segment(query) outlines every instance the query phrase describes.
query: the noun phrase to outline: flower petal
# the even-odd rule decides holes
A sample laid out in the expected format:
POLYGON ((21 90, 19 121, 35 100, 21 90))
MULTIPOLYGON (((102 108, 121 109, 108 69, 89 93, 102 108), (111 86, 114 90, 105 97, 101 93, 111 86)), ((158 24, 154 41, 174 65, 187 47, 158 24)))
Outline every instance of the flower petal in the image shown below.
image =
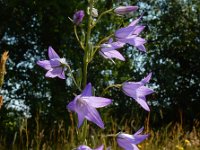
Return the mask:
POLYGON ((68 109, 71 111, 75 111, 76 103, 75 105, 75 100, 71 101, 67 106, 67 110, 68 109))
POLYGON ((135 82, 124 82, 122 86, 122 89, 123 91, 126 95, 131 97, 135 99, 136 97, 137 99, 137 95, 136 91, 141 85, 135 82))
POLYGON ((134 99, 138 102, 136 103, 139 103, 141 106, 142 107, 147 111, 150 111, 150 109, 148 105, 147 106, 146 98, 145 97, 141 97, 139 98, 134 99))
POLYGON ((85 119, 89 119, 87 120, 91 121, 96 124, 101 128, 104 128, 104 124, 97 110, 94 108, 88 105, 87 104, 86 110, 87 108, 87 113, 85 117, 87 118, 85 119))
POLYGON ((102 145, 97 148, 93 150, 103 150, 104 149, 104 145, 102 145))
POLYGON ((143 85, 149 82, 151 78, 152 74, 153 73, 149 73, 145 78, 141 80, 141 82, 143 85))
POLYGON ((143 15, 142 14, 139 18, 131 22, 128 26, 135 26, 141 19, 143 15))
POLYGON ((140 37, 136 37, 134 34, 133 36, 129 36, 126 38, 119 41, 124 42, 136 47, 137 47, 146 43, 146 40, 140 37))
POLYGON ((138 135, 142 133, 144 129, 144 127, 142 127, 136 132, 135 132, 133 136, 134 136, 138 135))
POLYGON ((149 137, 149 135, 147 134, 143 135, 136 135, 135 137, 136 141, 135 139, 135 144, 138 144, 145 140, 145 139, 149 137))
POLYGON ((77 113, 78 117, 78 128, 80 128, 80 127, 83 123, 85 117, 85 113, 84 115, 85 112, 79 112, 77 113))
POLYGON ((144 30, 145 26, 135 26, 133 33, 134 34, 138 35, 144 30))
POLYGON ((136 48, 143 52, 146 52, 146 49, 144 45, 142 44, 143 45, 136 46, 136 48))
POLYGON ((83 96, 91 96, 92 94, 92 84, 90 83, 88 83, 84 89, 81 94, 83 96))
POLYGON ((52 68, 55 67, 60 67, 61 65, 60 61, 58 60, 60 59, 50 59, 50 63, 52 68))
POLYGON ((49 59, 60 58, 58 55, 51 46, 49 46, 48 51, 48 53, 49 59))
POLYGON ((93 150, 91 148, 85 145, 81 145, 75 150, 93 150))
POLYGON ((121 61, 125 61, 125 58, 116 50, 111 50, 105 51, 108 49, 100 49, 102 50, 98 53, 104 57, 104 58, 109 59, 115 58, 121 60, 121 61))
POLYGON ((51 61, 45 60, 41 61, 37 61, 37 64, 47 70, 53 69, 52 68, 50 62, 51 61))
POLYGON ((137 96, 139 97, 148 95, 153 93, 155 92, 151 89, 147 87, 143 86, 141 86, 141 87, 137 89, 137 96))
POLYGON ((108 105, 112 103, 112 100, 107 98, 100 97, 90 96, 86 97, 88 96, 85 96, 81 98, 83 99, 83 100, 87 102, 90 106, 97 108, 100 108, 108 105))
POLYGON ((55 78, 57 75, 57 74, 52 73, 52 70, 49 70, 45 75, 45 77, 55 78))
POLYGON ((116 31, 115 33, 115 37, 121 39, 122 37, 122 39, 127 37, 127 36, 131 35, 134 29, 134 26, 129 26, 127 27, 121 28, 116 31))
POLYGON ((65 74, 64 76, 63 68, 61 67, 57 67, 59 68, 53 68, 53 69, 48 71, 45 76, 48 77, 52 78, 57 77, 62 78, 60 79, 65 79, 65 74))
POLYGON ((59 78, 64 79, 65 79, 65 73, 64 68, 62 68, 62 72, 59 74, 58 75, 59 78))
POLYGON ((126 150, 133 150, 133 144, 126 139, 117 137, 117 142, 120 147, 126 150))

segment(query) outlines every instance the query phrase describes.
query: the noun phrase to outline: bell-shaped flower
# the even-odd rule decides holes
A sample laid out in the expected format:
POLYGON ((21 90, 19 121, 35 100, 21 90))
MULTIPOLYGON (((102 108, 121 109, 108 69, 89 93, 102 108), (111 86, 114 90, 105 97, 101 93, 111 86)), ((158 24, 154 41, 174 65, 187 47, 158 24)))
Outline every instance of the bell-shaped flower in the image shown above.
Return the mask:
POLYGON ((73 22, 75 25, 79 25, 82 21, 85 15, 83 10, 80 10, 76 12, 73 16, 73 22))
POLYGON ((89 147, 85 145, 82 145, 77 148, 75 149, 78 150, 103 150, 104 149, 104 145, 101 145, 100 147, 93 149, 92 149, 89 147))
POLYGON ((117 14, 122 15, 132 12, 135 12, 138 8, 138 6, 120 6, 118 7, 113 11, 117 14))
POLYGON ((133 46, 134 46, 141 51, 146 52, 146 50, 144 46, 144 45, 146 42, 146 40, 140 37, 139 36, 140 33, 144 30, 145 26, 143 26, 137 25, 139 26, 135 25, 140 21, 141 17, 139 17, 139 18, 133 21, 126 27, 121 28, 116 31, 115 34, 116 40, 120 42, 129 44, 133 46))
POLYGON ((105 58, 108 59, 112 60, 112 58, 114 58, 124 61, 125 59, 116 49, 122 48, 123 47, 125 43, 120 42, 116 41, 118 42, 113 42, 113 39, 112 38, 108 41, 109 42, 101 45, 101 50, 100 48, 99 54, 105 58))
POLYGON ((90 121, 94 123, 100 127, 100 128, 104 128, 104 124, 96 108, 100 108, 108 105, 111 104, 112 101, 111 100, 107 98, 99 97, 92 96, 92 87, 91 83, 88 83, 87 85, 80 95, 77 95, 74 100, 70 102, 67 106, 67 107, 70 111, 74 111, 77 113, 78 117, 78 126, 79 128, 82 124, 85 118, 90 121))
POLYGON ((125 94, 130 97, 131 97, 136 100, 136 102, 140 104, 146 111, 150 111, 148 104, 147 106, 146 98, 145 96, 150 94, 154 92, 153 90, 145 86, 144 85, 148 83, 151 78, 152 74, 151 72, 149 75, 140 81, 138 82, 124 82, 122 85, 122 89, 125 94))
POLYGON ((124 133, 119 133, 116 138, 117 138, 117 142, 119 146, 125 150, 139 150, 137 146, 137 144, 141 143, 144 140, 150 135, 147 134, 141 135, 142 130, 143 132, 143 126, 142 128, 138 130, 135 134, 132 135, 124 133))
POLYGON ((58 55, 50 45, 48 49, 48 54, 49 60, 47 60, 37 61, 37 64, 47 70, 48 70, 45 76, 48 77, 53 78, 58 77, 62 79, 65 79, 65 75, 64 71, 65 72, 67 68, 66 67, 67 63, 65 59, 66 58, 60 58, 58 55))

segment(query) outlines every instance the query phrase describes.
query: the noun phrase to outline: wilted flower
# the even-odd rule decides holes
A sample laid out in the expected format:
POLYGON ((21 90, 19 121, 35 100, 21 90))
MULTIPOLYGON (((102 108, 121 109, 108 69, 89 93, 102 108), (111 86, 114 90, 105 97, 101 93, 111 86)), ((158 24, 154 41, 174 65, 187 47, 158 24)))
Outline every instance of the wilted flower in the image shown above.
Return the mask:
POLYGON ((138 130, 135 134, 132 135, 123 133, 119 133, 117 136, 117 142, 119 146, 125 150, 139 150, 137 146, 137 144, 141 143, 144 140, 149 136, 148 134, 142 135, 139 134, 143 131, 143 126, 142 128, 138 130))
POLYGON ((73 16, 73 20, 74 24, 79 25, 82 21, 85 15, 83 10, 80 10, 76 12, 73 16))
POLYGON ((137 19, 133 21, 126 27, 121 28, 119 29, 115 32, 115 36, 118 42, 119 41, 125 43, 127 43, 131 45, 136 47, 137 48, 141 51, 146 52, 146 50, 144 46, 144 45, 146 42, 146 40, 138 36, 138 35, 144 30, 145 26, 137 26, 136 24, 138 23, 142 16, 137 19))
POLYGON ((48 51, 49 60, 38 61, 37 64, 47 70, 48 70, 48 71, 45 76, 48 77, 53 78, 58 77, 62 79, 65 79, 65 74, 64 72, 66 69, 67 62, 66 62, 65 58, 60 58, 58 55, 51 46, 49 46, 48 51))
POLYGON ((102 145, 99 147, 95 149, 91 149, 91 148, 85 145, 83 145, 79 146, 76 150, 103 150, 104 146, 102 145))
POLYGON ((109 42, 101 45, 101 50, 100 48, 99 54, 103 56, 103 57, 107 59, 111 59, 111 61, 113 57, 114 58, 124 61, 125 59, 116 49, 122 48, 124 45, 124 43, 120 42, 113 42, 113 39, 110 39, 109 42))
POLYGON ((124 82, 122 85, 123 92, 128 96, 129 96, 136 100, 145 110, 150 111, 148 104, 147 106, 146 98, 145 96, 150 94, 154 92, 153 90, 149 88, 144 86, 144 85, 148 83, 151 78, 152 74, 151 72, 149 75, 140 81, 138 82, 124 82))
POLYGON ((75 111, 78 115, 78 126, 79 128, 82 124, 85 118, 90 121, 96 124, 101 128, 104 128, 104 124, 98 112, 95 108, 98 108, 106 106, 110 104, 111 104, 112 101, 109 99, 101 97, 98 97, 92 96, 92 87, 91 83, 89 83, 82 92, 81 94, 76 96, 75 99, 68 104, 67 107, 70 111, 75 111))
POLYGON ((120 6, 118 7, 113 11, 117 14, 122 15, 132 12, 136 11, 138 8, 138 6, 120 6))

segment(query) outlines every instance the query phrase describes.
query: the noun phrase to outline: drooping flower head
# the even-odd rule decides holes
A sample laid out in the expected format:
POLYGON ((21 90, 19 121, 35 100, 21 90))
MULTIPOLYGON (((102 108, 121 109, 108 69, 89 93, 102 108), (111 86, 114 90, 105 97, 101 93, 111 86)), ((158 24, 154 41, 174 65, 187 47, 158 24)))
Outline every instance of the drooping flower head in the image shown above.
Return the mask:
POLYGON ((137 144, 141 143, 144 140, 150 135, 147 134, 141 135, 142 130, 143 132, 143 126, 142 128, 138 130, 135 134, 132 135, 124 133, 119 133, 117 136, 117 142, 119 146, 125 150, 139 150, 137 146, 137 144))
POLYGON ((37 61, 37 64, 47 70, 48 70, 45 76, 48 77, 53 78, 58 77, 62 79, 65 79, 65 74, 67 62, 66 62, 65 58, 60 58, 58 55, 50 45, 48 49, 48 54, 49 60, 37 61))
POLYGON ((88 83, 87 85, 80 95, 77 95, 74 100, 70 102, 67 106, 67 107, 70 111, 74 111, 77 113, 78 117, 78 126, 79 128, 82 124, 85 118, 90 121, 94 123, 100 127, 100 128, 104 128, 104 124, 96 108, 100 108, 108 105, 111 104, 112 101, 109 99, 101 97, 98 97, 92 96, 92 87, 91 83, 88 83))
POLYGON ((80 10, 76 12, 73 16, 73 20, 74 24, 79 25, 82 21, 85 15, 83 10, 80 10))
POLYGON ((83 145, 79 146, 76 150, 103 150, 104 146, 102 145, 99 147, 95 149, 91 149, 91 148, 85 145, 83 145))
POLYGON ((135 12, 138 8, 138 6, 120 6, 118 7, 113 11, 117 14, 122 15, 132 12, 135 12))
POLYGON ((152 74, 153 73, 149 73, 149 75, 140 81, 138 82, 124 82, 122 85, 122 89, 123 91, 126 95, 131 97, 136 100, 136 102, 140 104, 145 110, 150 111, 148 104, 147 106, 146 98, 145 96, 150 94, 154 92, 153 90, 149 88, 144 86, 144 85, 148 83, 151 78, 152 74))
POLYGON ((120 42, 113 42, 113 41, 112 37, 108 42, 109 43, 105 43, 101 45, 101 48, 99 52, 100 55, 107 59, 111 59, 111 61, 113 57, 114 58, 124 61, 125 59, 116 49, 122 48, 124 45, 124 43, 120 42))

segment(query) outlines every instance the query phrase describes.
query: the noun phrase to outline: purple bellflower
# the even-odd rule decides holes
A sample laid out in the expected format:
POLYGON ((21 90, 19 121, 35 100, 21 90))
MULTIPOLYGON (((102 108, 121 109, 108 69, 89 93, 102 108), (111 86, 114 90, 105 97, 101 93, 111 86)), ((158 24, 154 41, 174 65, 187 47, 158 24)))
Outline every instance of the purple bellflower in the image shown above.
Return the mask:
POLYGON ((146 40, 140 37, 139 36, 140 33, 144 30, 145 26, 140 26, 140 25, 138 26, 136 25, 140 20, 142 16, 137 19, 133 21, 126 27, 121 28, 116 31, 115 34, 116 40, 121 42, 123 43, 127 43, 133 46, 134 46, 141 51, 146 52, 146 50, 144 46, 144 45, 146 42, 146 40))
POLYGON ((140 134, 143 130, 143 126, 142 128, 138 130, 135 134, 132 135, 123 133, 119 133, 117 136, 117 142, 119 146, 125 150, 139 150, 137 146, 137 144, 141 143, 144 140, 149 136, 148 134, 140 135, 140 134))
POLYGON ((146 111, 150 111, 148 104, 147 106, 146 98, 145 96, 150 94, 154 92, 153 90, 149 88, 144 86, 144 85, 148 83, 151 78, 152 74, 153 73, 149 73, 149 75, 140 81, 138 82, 124 82, 122 85, 122 89, 123 91, 126 95, 131 97, 137 101, 137 103, 139 103, 146 111))
POLYGON ((76 150, 103 150, 104 146, 102 145, 99 147, 95 149, 91 149, 91 148, 85 145, 83 145, 79 146, 76 150))
POLYGON ((47 70, 48 70, 45 76, 48 77, 53 78, 58 77, 62 79, 65 79, 65 75, 64 71, 65 72, 67 68, 66 67, 67 63, 65 59, 66 58, 60 58, 58 55, 50 45, 48 49, 48 54, 49 60, 37 61, 37 64, 47 70))
POLYGON ((135 12, 138 8, 138 6, 120 6, 118 7, 113 11, 117 14, 122 15, 132 12, 135 12))
POLYGON ((90 121, 94 123, 100 127, 100 128, 104 128, 104 124, 98 112, 95 108, 100 108, 108 105, 111 104, 112 101, 109 99, 101 97, 98 97, 92 96, 92 87, 91 83, 88 83, 87 85, 80 95, 77 95, 74 100, 70 102, 67 106, 67 108, 71 111, 75 111, 78 115, 78 126, 79 128, 82 124, 85 118, 90 121))
POLYGON ((83 10, 80 10, 76 12, 73 16, 73 20, 74 24, 79 25, 82 21, 85 15, 83 10))
POLYGON ((101 45, 101 50, 100 48, 99 54, 103 56, 104 58, 112 60, 112 58, 114 58, 124 61, 125 59, 116 49, 122 48, 125 44, 126 43, 118 42, 113 42, 113 39, 112 38, 108 41, 109 42, 101 45))

